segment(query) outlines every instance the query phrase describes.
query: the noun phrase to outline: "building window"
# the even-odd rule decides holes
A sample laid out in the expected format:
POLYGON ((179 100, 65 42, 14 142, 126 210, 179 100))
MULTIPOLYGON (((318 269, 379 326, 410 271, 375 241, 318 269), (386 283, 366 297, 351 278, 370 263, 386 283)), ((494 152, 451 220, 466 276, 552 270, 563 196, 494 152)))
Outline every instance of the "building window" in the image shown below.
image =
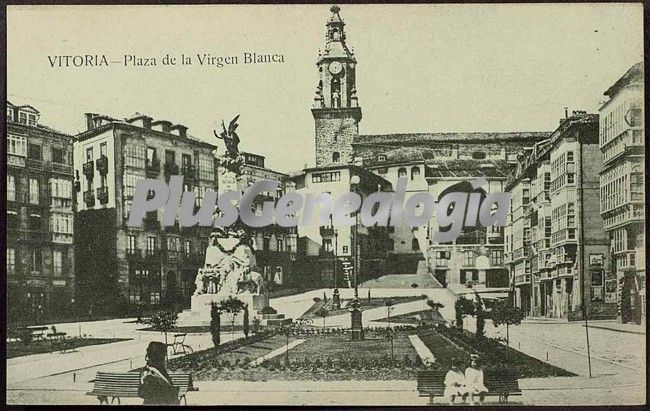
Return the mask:
POLYGON ((31 159, 38 160, 42 160, 42 149, 41 145, 37 144, 30 144, 32 143, 28 144, 28 158, 31 159))
MULTIPOLYGON (((347 246, 343 246, 342 249, 342 251, 344 255, 348 254, 349 250, 349 247, 347 246)), ((392 243, 392 240, 390 240, 390 243, 392 243)), ((389 243, 389 247, 390 249, 390 245, 389 243)))
POLYGON ((147 147, 147 152, 146 156, 147 164, 150 165, 152 164, 155 159, 157 159, 156 153, 156 149, 152 147, 147 147))
POLYGON ((149 255, 153 255, 157 249, 157 238, 155 237, 148 237, 147 240, 147 252, 149 255))
POLYGON ((61 251, 55 250, 53 252, 53 272, 55 276, 59 276, 62 275, 63 271, 63 254, 61 251))
POLYGON ((100 157, 102 156, 106 157, 107 155, 107 144, 106 142, 102 142, 100 145, 100 157))
POLYGON ((25 124, 27 124, 27 113, 23 112, 24 111, 19 111, 19 122, 25 124))
POLYGON ((130 254, 135 254, 137 249, 137 237, 134 235, 129 235, 127 238, 127 253, 130 254))
POLYGON ((501 250, 491 250, 490 259, 491 260, 490 264, 493 266, 499 266, 503 264, 503 251, 501 250))
POLYGON ((412 167, 411 170, 411 180, 413 180, 419 177, 420 175, 420 168, 418 167, 412 167))
MULTIPOLYGON (((125 171, 123 179, 124 188, 123 193, 124 197, 129 198, 133 197, 135 191, 135 187, 138 181, 147 177, 141 172, 134 172, 134 170, 128 170, 130 171, 125 171)), ((102 180, 102 184, 105 182, 102 180)))
POLYGON ((73 215, 69 214, 53 213, 50 217, 50 230, 55 233, 68 234, 73 234, 73 215))
POLYGON ((386 156, 384 155, 378 155, 377 157, 377 161, 380 162, 386 161, 386 156))
POLYGON ((184 245, 184 251, 185 255, 190 255, 192 251, 192 245, 191 240, 185 240, 184 245))
POLYGON ((475 264, 474 252, 470 250, 466 250, 463 254, 463 265, 466 266, 474 266, 475 264))
POLYGON ((278 239, 276 240, 277 250, 279 252, 283 252, 284 250, 284 243, 283 239, 278 239))
POLYGON ((323 239, 323 250, 326 252, 333 252, 332 241, 331 239, 323 239))
POLYGON ((129 144, 124 147, 125 161, 125 165, 131 167, 140 168, 144 169, 146 161, 146 146, 129 144))
POLYGON ((10 174, 7 174, 7 200, 10 201, 15 201, 16 188, 15 183, 15 176, 10 174))
POLYGON ((574 153, 572 151, 568 151, 566 154, 566 161, 569 162, 573 162, 574 160, 574 153))
POLYGON ((407 172, 406 168, 402 167, 398 169, 398 178, 408 177, 407 176, 407 172))
POLYGON ((39 182, 38 180, 34 178, 30 178, 29 181, 29 202, 33 204, 39 204, 39 182))
POLYGON ((477 160, 481 160, 486 158, 486 153, 481 151, 480 151, 473 152, 472 157, 472 158, 477 160))
POLYGON ((86 150, 86 162, 94 161, 93 160, 93 147, 87 147, 86 150))
POLYGON ((41 250, 32 250, 31 254, 30 263, 30 271, 33 272, 40 272, 42 267, 42 261, 41 250))
POLYGON ((55 163, 62 164, 66 164, 65 159, 65 154, 64 150, 57 148, 53 147, 51 150, 52 162, 55 163))
POLYGON ((15 270, 15 260, 16 262, 15 253, 15 249, 13 248, 7 248, 7 254, 6 252, 7 260, 7 272, 12 274, 15 270))
POLYGON ((340 171, 336 171, 334 172, 330 172, 316 173, 312 174, 312 182, 314 183, 329 182, 336 181, 340 181, 340 171))
POLYGON ((412 241, 411 245, 412 251, 420 251, 420 249, 419 242, 417 238, 413 238, 412 241))
POLYGON ((201 154, 199 158, 199 179, 209 181, 214 181, 214 158, 208 155, 201 154))
POLYGON ((27 155, 27 140, 25 137, 9 135, 8 142, 7 150, 8 154, 24 157, 28 156, 27 155))
POLYGON ((57 178, 51 178, 49 182, 50 186, 50 205, 54 207, 63 208, 68 208, 72 206, 72 182, 68 180, 57 178))
POLYGON ((336 163, 340 161, 340 153, 338 152, 333 152, 332 156, 332 160, 335 164, 336 163))
POLYGON ((14 117, 13 119, 14 113, 14 109, 10 107, 7 107, 7 121, 14 121, 14 117))
POLYGON ((575 184, 575 173, 567 173, 567 184, 575 184))
POLYGON ((263 240, 263 250, 268 251, 270 248, 270 238, 266 237, 264 237, 263 240))
POLYGON ((31 126, 35 126, 36 124, 36 116, 33 114, 29 114, 28 117, 28 124, 31 126))

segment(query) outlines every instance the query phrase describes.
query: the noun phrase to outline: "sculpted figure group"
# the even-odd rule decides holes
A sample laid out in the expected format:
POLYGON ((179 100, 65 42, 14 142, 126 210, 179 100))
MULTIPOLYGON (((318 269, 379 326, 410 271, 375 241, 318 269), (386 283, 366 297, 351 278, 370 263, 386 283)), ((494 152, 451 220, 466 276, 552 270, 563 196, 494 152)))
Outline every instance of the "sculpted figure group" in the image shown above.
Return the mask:
POLYGON ((255 248, 254 240, 247 235, 245 231, 241 229, 236 232, 227 231, 222 228, 218 228, 211 234, 210 243, 206 251, 205 266, 199 270, 195 281, 196 289, 194 295, 211 294, 231 295, 248 293, 258 295, 264 292, 264 282, 262 276, 257 271, 257 266, 254 252, 255 248))

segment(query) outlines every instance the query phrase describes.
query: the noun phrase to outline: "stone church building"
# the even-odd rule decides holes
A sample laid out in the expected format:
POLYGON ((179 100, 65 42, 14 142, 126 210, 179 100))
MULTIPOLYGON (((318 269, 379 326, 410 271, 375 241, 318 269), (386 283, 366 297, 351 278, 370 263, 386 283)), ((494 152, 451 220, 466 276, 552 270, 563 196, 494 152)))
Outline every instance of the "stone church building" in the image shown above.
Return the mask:
MULTIPOLYGON (((437 200, 447 192, 472 191, 469 181, 485 176, 488 183, 478 189, 487 192, 503 192, 511 165, 516 164, 520 150, 547 138, 551 132, 472 132, 418 133, 366 135, 360 133, 359 125, 362 119, 362 107, 357 95, 356 80, 357 59, 347 44, 344 22, 339 13, 341 8, 333 6, 327 24, 326 44, 316 63, 319 76, 312 111, 315 123, 315 159, 317 168, 330 168, 334 165, 352 165, 365 169, 386 180, 395 188, 398 178, 408 178, 407 197, 418 192, 428 192, 437 200)), ((382 274, 400 274, 431 273, 442 286, 458 287, 458 292, 472 291, 465 285, 470 281, 474 289, 502 291, 509 287, 509 274, 503 258, 505 238, 501 227, 477 227, 463 232, 456 240, 449 243, 433 243, 433 232, 438 230, 434 217, 425 227, 414 228, 399 226, 389 230, 390 236, 387 255, 382 274)))

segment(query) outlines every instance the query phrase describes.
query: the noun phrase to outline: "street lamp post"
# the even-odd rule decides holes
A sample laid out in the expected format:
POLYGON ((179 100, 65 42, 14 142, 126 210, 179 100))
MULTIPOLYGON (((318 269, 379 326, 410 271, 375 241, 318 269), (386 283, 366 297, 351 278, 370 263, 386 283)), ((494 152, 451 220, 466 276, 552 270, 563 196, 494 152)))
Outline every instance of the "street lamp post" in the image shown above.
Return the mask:
POLYGON ((333 307, 336 309, 340 309, 340 296, 338 288, 337 266, 338 262, 338 232, 334 229, 335 242, 334 249, 334 259, 333 268, 334 280, 333 303, 333 307))
MULTIPOLYGON (((359 260, 358 238, 359 216, 358 210, 355 214, 355 222, 353 242, 354 254, 354 265, 353 269, 354 279, 354 298, 351 304, 350 312, 351 314, 351 336, 352 340, 364 340, 363 329, 361 305, 358 296, 358 282, 359 260)), ((352 191, 358 194, 357 189, 360 180, 359 176, 355 175, 351 177, 350 183, 352 191)))

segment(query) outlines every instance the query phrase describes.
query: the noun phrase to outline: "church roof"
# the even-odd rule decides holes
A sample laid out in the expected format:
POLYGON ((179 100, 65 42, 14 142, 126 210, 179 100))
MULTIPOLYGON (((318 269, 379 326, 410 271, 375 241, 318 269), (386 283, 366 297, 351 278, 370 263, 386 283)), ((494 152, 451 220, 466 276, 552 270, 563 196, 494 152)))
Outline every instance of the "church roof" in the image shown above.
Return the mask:
POLYGON ((438 143, 470 143, 475 142, 480 143, 513 141, 523 142, 528 141, 532 143, 539 140, 547 138, 552 132, 466 132, 452 133, 410 133, 367 135, 360 135, 355 138, 353 144, 398 144, 402 145, 407 144, 438 143))
POLYGON ((454 178, 458 177, 463 178, 478 177, 482 176, 496 178, 503 178, 507 177, 508 169, 508 163, 504 160, 473 160, 434 161, 426 161, 426 171, 425 176, 428 178, 434 178, 449 177, 454 178))

